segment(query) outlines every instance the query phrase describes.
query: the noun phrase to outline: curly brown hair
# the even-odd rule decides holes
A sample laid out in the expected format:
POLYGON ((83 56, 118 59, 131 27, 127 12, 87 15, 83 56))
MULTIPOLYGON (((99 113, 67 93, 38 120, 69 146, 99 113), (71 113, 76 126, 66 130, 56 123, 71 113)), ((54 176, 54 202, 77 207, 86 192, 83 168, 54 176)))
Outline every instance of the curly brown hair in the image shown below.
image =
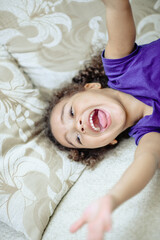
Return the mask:
MULTIPOLYGON (((45 125, 45 133, 48 138, 61 150, 66 151, 69 153, 68 157, 73 160, 79 162, 80 162, 88 166, 93 167, 104 158, 104 154, 105 154, 107 150, 111 149, 115 146, 109 145, 102 147, 94 149, 72 149, 62 146, 55 138, 52 133, 51 128, 50 121, 51 113, 56 104, 58 104, 63 98, 67 97, 72 96, 78 92, 83 91, 84 91, 84 86, 86 83, 97 82, 101 84, 102 88, 104 88, 108 87, 107 82, 108 84, 108 79, 106 75, 105 74, 101 58, 101 54, 92 57, 92 59, 85 64, 84 69, 80 70, 78 74, 72 79, 72 83, 71 83, 64 87, 56 91, 49 102, 49 106, 46 110, 44 119, 45 125)), ((118 143, 120 139, 121 138, 128 137, 127 131, 124 132, 118 136, 118 143)))

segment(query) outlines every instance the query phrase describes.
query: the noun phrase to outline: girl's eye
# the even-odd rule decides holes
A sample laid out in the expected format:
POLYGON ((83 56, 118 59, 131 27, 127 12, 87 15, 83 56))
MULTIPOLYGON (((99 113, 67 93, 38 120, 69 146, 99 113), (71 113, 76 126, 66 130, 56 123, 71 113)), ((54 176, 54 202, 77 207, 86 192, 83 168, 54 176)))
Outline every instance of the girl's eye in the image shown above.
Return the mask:
POLYGON ((70 116, 73 117, 74 117, 74 115, 72 107, 70 109, 70 116))
POLYGON ((81 136, 77 135, 77 139, 78 143, 82 144, 81 139, 80 141, 80 137, 81 136))

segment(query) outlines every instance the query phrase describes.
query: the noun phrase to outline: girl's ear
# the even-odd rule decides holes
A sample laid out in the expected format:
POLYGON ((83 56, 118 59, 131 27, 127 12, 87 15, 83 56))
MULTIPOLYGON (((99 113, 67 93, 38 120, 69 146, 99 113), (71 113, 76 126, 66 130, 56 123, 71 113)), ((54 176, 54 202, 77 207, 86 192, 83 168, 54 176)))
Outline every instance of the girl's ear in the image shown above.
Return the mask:
POLYGON ((94 83, 89 83, 85 84, 84 88, 86 89, 84 90, 91 89, 100 89, 101 88, 101 84, 100 83, 92 82, 94 83))
POLYGON ((113 142, 110 143, 110 145, 114 145, 118 143, 119 142, 115 139, 111 141, 113 142))

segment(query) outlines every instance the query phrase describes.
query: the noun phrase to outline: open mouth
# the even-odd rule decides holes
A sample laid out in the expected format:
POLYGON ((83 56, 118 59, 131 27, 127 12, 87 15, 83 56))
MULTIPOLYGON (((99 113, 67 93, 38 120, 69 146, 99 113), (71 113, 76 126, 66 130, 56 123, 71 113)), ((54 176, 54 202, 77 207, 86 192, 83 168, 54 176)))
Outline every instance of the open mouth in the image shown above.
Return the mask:
POLYGON ((109 125, 109 120, 107 115, 104 111, 99 109, 96 109, 90 114, 89 121, 92 129, 96 131, 104 131, 109 125))

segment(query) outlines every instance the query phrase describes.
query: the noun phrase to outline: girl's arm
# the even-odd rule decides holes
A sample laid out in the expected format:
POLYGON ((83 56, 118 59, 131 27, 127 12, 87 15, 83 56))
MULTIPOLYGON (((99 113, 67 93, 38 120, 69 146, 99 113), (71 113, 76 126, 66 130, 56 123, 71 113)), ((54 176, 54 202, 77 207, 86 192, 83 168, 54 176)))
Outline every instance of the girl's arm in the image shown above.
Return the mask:
POLYGON ((124 202, 138 193, 143 189, 153 176, 157 168, 160 168, 160 150, 159 146, 160 138, 160 134, 155 132, 144 135, 140 141, 136 151, 134 160, 133 162, 123 175, 119 181, 107 195, 99 199, 91 204, 84 212, 81 218, 75 223, 71 227, 71 232, 75 232, 82 226, 85 224, 88 224, 88 240, 92 239, 93 240, 102 240, 103 238, 104 232, 111 230, 111 214, 113 210, 114 210, 124 202))
POLYGON ((134 47, 136 32, 131 8, 130 4, 128 0, 103 0, 103 1, 106 6, 106 22, 108 33, 108 42, 105 49, 105 57, 108 58, 119 58, 124 57, 131 53, 133 51, 134 47))
POLYGON ((115 201, 114 202, 113 210, 119 206, 121 204, 141 191, 147 184, 153 176, 157 168, 160 168, 160 150, 159 146, 160 138, 160 133, 152 132, 143 136, 139 143, 139 144, 135 153, 134 161, 126 171, 119 181, 110 192, 109 194, 113 197, 115 201))

